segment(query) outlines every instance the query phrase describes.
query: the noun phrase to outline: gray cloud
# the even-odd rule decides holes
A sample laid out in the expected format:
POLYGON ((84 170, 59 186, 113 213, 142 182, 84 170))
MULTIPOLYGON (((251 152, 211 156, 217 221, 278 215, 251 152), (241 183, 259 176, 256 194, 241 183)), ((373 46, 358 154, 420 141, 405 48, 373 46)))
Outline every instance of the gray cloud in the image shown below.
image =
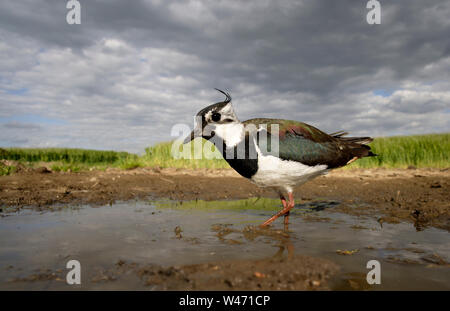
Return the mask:
POLYGON ((12 133, 2 130, 0 139, 5 145, 7 135, 26 137, 27 141, 18 145, 35 146, 64 146, 141 151, 150 144, 170 138, 171 127, 177 123, 192 123, 192 116, 203 107, 222 98, 212 88, 217 87, 231 91, 239 118, 244 119, 260 116, 295 119, 307 122, 328 131, 350 130, 356 135, 380 135, 413 134, 450 131, 450 21, 450 5, 447 0, 382 2, 382 25, 367 25, 365 16, 367 12, 365 1, 158 1, 80 1, 82 6, 82 25, 68 25, 65 20, 66 10, 64 1, 29 1, 0 3, 0 120, 23 114, 38 115, 61 121, 61 124, 48 124, 45 120, 37 124, 40 128, 21 128, 12 133), (13 93, 20 89, 27 89, 24 93, 13 93))

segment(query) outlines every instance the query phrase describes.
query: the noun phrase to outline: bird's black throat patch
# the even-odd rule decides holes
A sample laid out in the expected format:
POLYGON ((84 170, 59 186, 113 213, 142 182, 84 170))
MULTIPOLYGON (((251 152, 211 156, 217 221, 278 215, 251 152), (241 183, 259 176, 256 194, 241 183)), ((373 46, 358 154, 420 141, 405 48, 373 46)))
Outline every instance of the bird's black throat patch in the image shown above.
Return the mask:
POLYGON ((222 154, 224 158, 234 170, 238 172, 242 176, 247 178, 251 178, 258 170, 258 158, 256 150, 253 139, 250 138, 248 133, 243 140, 234 147, 227 147, 225 143, 222 140, 222 144, 215 144, 222 154), (239 157, 238 154, 238 150, 245 150, 245 153, 239 157))

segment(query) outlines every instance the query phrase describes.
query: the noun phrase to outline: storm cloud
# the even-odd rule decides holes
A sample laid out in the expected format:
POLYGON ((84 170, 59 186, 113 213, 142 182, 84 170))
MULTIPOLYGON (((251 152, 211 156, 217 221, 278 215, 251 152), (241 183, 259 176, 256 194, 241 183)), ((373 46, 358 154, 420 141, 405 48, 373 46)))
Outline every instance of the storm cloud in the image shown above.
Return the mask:
POLYGON ((447 132, 450 128, 450 4, 446 1, 381 1, 381 25, 369 25, 366 21, 366 1, 158 1, 81 0, 81 25, 69 25, 66 21, 66 1, 3 1, 0 5, 0 146, 56 146, 124 150, 141 153, 148 145, 171 139, 171 128, 178 123, 192 124, 194 115, 202 108, 223 98, 213 88, 217 87, 231 93, 237 115, 243 120, 255 117, 287 118, 307 122, 326 131, 346 130, 355 135, 379 136, 447 132))

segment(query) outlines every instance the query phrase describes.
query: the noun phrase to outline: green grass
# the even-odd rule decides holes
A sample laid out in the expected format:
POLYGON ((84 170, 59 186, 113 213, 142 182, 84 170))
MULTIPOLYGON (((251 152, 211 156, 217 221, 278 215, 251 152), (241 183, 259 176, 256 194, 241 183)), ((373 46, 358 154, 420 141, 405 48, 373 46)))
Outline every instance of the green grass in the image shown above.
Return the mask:
MULTIPOLYGON (((139 156, 135 154, 125 152, 56 148, 34 149, 20 148, 10 148, 0 149, 0 159, 16 161, 24 166, 33 166, 40 165, 44 162, 49 164, 50 168, 56 171, 70 171, 74 172, 92 168, 104 170, 108 167, 115 167, 123 169, 131 169, 140 167, 185 168, 189 169, 206 168, 210 169, 229 168, 228 164, 222 159, 205 159, 203 150, 203 159, 173 159, 172 154, 172 142, 164 142, 145 149, 145 154, 139 156)), ((393 168, 406 168, 411 165, 420 168, 450 168, 450 134, 433 134, 429 135, 387 137, 383 138, 376 138, 370 145, 372 149, 379 156, 361 159, 351 164, 346 168, 374 168, 378 167, 393 168)), ((15 168, 11 166, 0 165, 0 175, 7 175, 13 173, 15 168)), ((202 157, 202 149, 195 149, 191 143, 191 156, 202 157)), ((200 142, 205 149, 215 150, 214 146, 204 140, 200 142)))
POLYGON ((10 175, 16 171, 16 167, 14 166, 7 166, 0 163, 0 176, 10 175))
MULTIPOLYGON (((204 154, 196 153, 194 148, 194 144, 191 144, 191 155, 193 159, 175 159, 171 156, 172 142, 164 142, 145 149, 145 154, 139 159, 143 166, 158 167, 191 168, 189 169, 207 168, 211 169, 226 168, 230 168, 227 162, 221 158, 219 159, 205 159, 204 154), (193 157, 202 157, 202 159, 196 159, 193 157)), ((209 141, 202 140, 203 150, 210 148, 213 152, 215 148, 209 141)), ((188 149, 190 145, 186 145, 188 149)))
POLYGON ((370 168, 378 167, 395 168, 406 168, 409 166, 414 166, 418 168, 446 168, 450 167, 450 133, 445 134, 439 134, 408 136, 403 136, 376 138, 370 145, 374 153, 378 155, 377 157, 364 158, 356 161, 347 167, 370 168))
POLYGON ((58 148, 7 148, 5 149, 0 149, 0 157, 3 159, 28 162, 54 162, 75 163, 94 164, 99 163, 112 164, 118 161, 127 159, 128 158, 137 158, 137 156, 126 152, 107 151, 80 149, 58 148))
MULTIPOLYGON (((0 148, 0 160, 7 160, 16 161, 22 165, 28 167, 42 166, 42 163, 47 163, 50 168, 54 171, 66 171, 76 172, 93 168, 104 170, 108 167, 117 167, 125 169, 129 169, 141 166, 138 155, 126 152, 94 150, 83 149, 61 148, 0 148)), ((4 168, 0 168, 0 175, 7 175, 4 168)))

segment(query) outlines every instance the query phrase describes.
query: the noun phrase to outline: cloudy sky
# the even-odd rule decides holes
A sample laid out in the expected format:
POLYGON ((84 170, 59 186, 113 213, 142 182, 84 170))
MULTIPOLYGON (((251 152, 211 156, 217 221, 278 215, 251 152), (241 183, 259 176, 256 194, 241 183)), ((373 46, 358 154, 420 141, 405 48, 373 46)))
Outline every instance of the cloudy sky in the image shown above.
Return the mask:
POLYGON ((212 88, 221 88, 231 93, 236 111, 241 120, 257 117, 287 118, 307 122, 326 131, 348 130, 354 135, 379 136, 450 132, 450 1, 427 0, 381 1, 381 25, 369 25, 366 21, 366 1, 311 1, 249 1, 89 0, 81 1, 81 25, 69 25, 66 21, 66 0, 0 1, 0 146, 43 147, 73 147, 124 150, 141 153, 148 145, 171 139, 171 129, 177 122, 192 125, 194 114, 205 106, 224 98, 212 88))

